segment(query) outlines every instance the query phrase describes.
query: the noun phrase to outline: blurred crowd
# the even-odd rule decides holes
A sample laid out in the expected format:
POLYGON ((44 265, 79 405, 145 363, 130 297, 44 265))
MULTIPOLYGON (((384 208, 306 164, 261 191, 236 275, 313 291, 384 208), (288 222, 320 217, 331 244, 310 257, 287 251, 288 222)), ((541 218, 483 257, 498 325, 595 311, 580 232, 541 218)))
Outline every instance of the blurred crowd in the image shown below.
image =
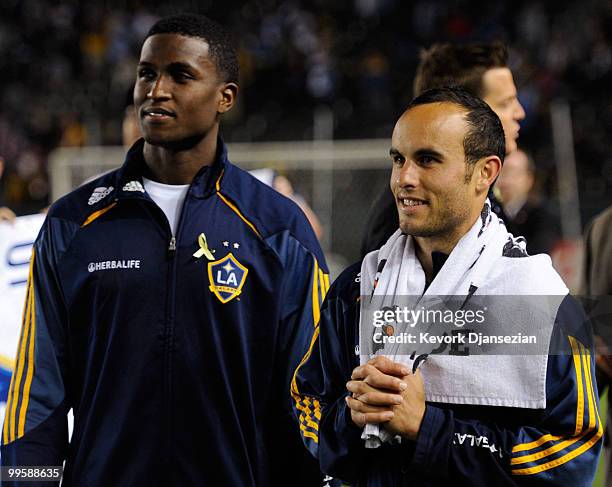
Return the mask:
POLYGON ((185 10, 203 13, 229 26, 239 47, 241 78, 240 108, 224 121, 223 132, 226 141, 300 140, 313 138, 313 113, 322 104, 332 110, 334 122, 334 139, 390 137, 393 123, 411 97, 412 81, 420 50, 437 41, 459 42, 500 39, 510 45, 512 67, 527 116, 521 127, 521 145, 532 154, 536 173, 536 187, 548 201, 555 201, 555 163, 550 120, 550 104, 558 99, 567 101, 571 108, 583 222, 612 202, 612 90, 612 3, 603 1, 430 1, 403 2, 396 0, 309 1, 195 2, 87 2, 40 0, 6 0, 0 6, 0 155, 6 162, 0 197, 0 206, 9 206, 19 214, 35 212, 48 204, 49 191, 47 161, 50 151, 59 146, 120 144, 122 122, 142 38, 156 17, 185 10))

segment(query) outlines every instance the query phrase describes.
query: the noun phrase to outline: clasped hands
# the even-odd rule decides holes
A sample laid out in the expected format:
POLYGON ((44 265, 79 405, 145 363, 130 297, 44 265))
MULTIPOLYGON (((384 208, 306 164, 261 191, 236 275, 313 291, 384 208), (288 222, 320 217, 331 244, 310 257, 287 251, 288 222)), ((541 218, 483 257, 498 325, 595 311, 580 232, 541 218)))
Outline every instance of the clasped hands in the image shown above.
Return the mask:
POLYGON ((383 356, 378 356, 363 365, 355 368, 347 385, 347 390, 353 394, 346 397, 347 404, 350 409, 352 421, 358 426, 363 427, 367 424, 381 424, 391 433, 413 440, 417 437, 425 412, 425 398, 423 378, 418 369, 414 375, 407 366, 393 361, 383 356))

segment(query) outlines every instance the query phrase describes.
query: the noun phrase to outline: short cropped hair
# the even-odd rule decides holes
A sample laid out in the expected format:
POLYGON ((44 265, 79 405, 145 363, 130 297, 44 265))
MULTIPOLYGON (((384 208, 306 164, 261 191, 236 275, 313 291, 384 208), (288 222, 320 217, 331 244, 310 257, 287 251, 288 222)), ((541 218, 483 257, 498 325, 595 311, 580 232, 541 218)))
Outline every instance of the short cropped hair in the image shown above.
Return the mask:
POLYGON ((465 161, 468 166, 466 173, 466 182, 471 179, 475 163, 482 158, 494 155, 503 163, 505 155, 505 138, 503 128, 499 118, 486 102, 471 94, 462 87, 455 86, 430 89, 415 97, 408 105, 406 112, 417 106, 434 103, 451 103, 459 106, 466 111, 465 119, 469 127, 463 141, 465 161))
POLYGON ((224 82, 238 83, 239 70, 236 51, 230 35, 226 29, 216 22, 202 15, 194 14, 180 14, 163 18, 156 22, 147 33, 145 39, 158 34, 175 34, 202 39, 208 44, 210 56, 215 63, 218 72, 224 82))
POLYGON ((426 90, 446 86, 461 86, 471 94, 480 98, 486 95, 484 92, 483 75, 489 69, 508 66, 508 52, 506 46, 500 42, 496 41, 491 43, 453 44, 449 43, 433 44, 429 49, 421 52, 421 60, 416 73, 413 86, 413 95, 417 96, 426 90))

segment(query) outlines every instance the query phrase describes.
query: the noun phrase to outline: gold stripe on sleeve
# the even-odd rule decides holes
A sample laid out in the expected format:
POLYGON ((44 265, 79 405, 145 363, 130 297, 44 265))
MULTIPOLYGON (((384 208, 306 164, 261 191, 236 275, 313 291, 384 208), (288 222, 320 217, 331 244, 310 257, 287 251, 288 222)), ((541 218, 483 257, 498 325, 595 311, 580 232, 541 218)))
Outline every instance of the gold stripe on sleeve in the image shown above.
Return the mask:
MULTIPOLYGON (((598 424, 597 430, 590 439, 577 448, 568 452, 560 457, 542 464, 527 468, 511 470, 514 475, 533 475, 565 464, 588 450, 599 441, 603 434, 603 427, 599 415, 592 385, 592 379, 590 367, 590 353, 583 345, 572 337, 569 337, 574 357, 574 364, 576 371, 580 397, 582 398, 582 406, 584 410, 584 390, 581 385, 584 377, 587 397, 589 418, 588 428, 584 429, 583 417, 584 411, 580 417, 580 421, 576 420, 576 430, 578 434, 543 451, 525 456, 512 458, 511 464, 514 465, 532 462, 548 456, 564 449, 584 439, 595 430, 598 424)), ((576 409, 580 410, 580 403, 576 409)))
POLYGON ((36 315, 35 294, 32 288, 32 298, 30 324, 31 329, 30 333, 27 370, 26 378, 23 393, 22 403, 20 407, 20 411, 17 436, 17 439, 22 437, 25 433, 25 426, 26 416, 29 400, 30 389, 32 383, 35 365, 35 355, 36 327, 36 315))
MULTIPOLYGON (((580 351, 575 338, 571 336, 568 336, 572 350, 573 359, 576 376, 576 380, 578 388, 578 397, 576 415, 576 424, 574 436, 578 435, 581 431, 584 412, 584 396, 582 378, 582 371, 580 355, 580 351)), ((517 453, 523 451, 527 451, 538 447, 547 442, 560 440, 565 436, 546 434, 536 440, 529 443, 517 444, 512 449, 512 453, 517 453)))
POLYGON ((24 334, 18 354, 17 365, 13 394, 11 398, 11 407, 9 413, 9 436, 8 441, 11 442, 15 440, 16 434, 15 426, 17 406, 19 401, 21 384, 27 347, 29 340, 31 307, 33 302, 32 281, 30 280, 28 296, 24 326, 24 334))

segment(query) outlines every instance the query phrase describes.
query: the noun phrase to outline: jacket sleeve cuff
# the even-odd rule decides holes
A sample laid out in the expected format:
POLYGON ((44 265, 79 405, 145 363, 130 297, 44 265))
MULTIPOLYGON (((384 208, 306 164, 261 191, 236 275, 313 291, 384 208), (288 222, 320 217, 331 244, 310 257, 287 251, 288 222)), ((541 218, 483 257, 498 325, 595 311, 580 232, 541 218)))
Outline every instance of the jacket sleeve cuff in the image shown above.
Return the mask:
POLYGON ((437 463, 433 452, 433 447, 436 441, 439 441, 441 435, 444 428, 445 418, 444 412, 440 408, 427 404, 424 417, 415 443, 414 453, 412 457, 411 467, 415 469, 425 471, 437 463))
POLYGON ((360 467, 364 465, 362 458, 364 452, 363 441, 361 437, 362 430, 352 422, 350 412, 343 395, 328 411, 324 412, 320 426, 319 437, 319 460, 322 471, 334 477, 349 481, 357 479, 360 467))
POLYGON ((354 445, 361 446, 363 445, 363 441, 361 437, 363 429, 355 424, 352 419, 350 410, 345 399, 350 393, 346 393, 338 402, 339 414, 338 422, 341 426, 344 435, 348 442, 354 445))

